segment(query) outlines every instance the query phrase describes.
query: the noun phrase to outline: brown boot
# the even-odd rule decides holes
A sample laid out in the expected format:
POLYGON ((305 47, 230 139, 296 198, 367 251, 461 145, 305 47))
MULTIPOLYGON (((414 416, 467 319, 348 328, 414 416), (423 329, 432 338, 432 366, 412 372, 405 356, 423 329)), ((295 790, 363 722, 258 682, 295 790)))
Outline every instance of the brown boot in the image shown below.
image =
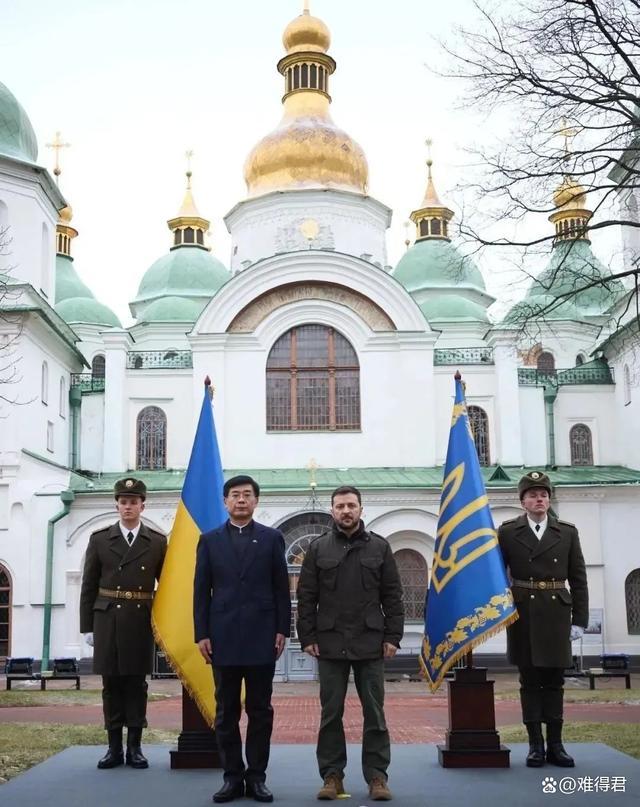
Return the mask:
POLYGON ((333 800, 337 799, 339 795, 344 794, 343 777, 336 773, 330 773, 325 776, 323 785, 317 795, 317 800, 333 800))
POLYGON ((386 780, 382 777, 374 777, 369 784, 369 793, 372 800, 377 801, 388 801, 393 799, 392 794, 388 787, 386 780))

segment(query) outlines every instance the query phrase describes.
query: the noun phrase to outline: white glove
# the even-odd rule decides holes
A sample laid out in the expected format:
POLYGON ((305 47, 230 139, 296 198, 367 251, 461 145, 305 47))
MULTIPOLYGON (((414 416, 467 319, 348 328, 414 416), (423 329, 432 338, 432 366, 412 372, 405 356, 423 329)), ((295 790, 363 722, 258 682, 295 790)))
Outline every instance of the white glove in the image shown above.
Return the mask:
POLYGON ((573 625, 572 624, 570 632, 570 641, 572 642, 578 639, 582 638, 585 629, 579 626, 573 625))
POLYGON ((87 645, 88 645, 93 648, 94 644, 94 638, 93 632, 82 634, 87 645))

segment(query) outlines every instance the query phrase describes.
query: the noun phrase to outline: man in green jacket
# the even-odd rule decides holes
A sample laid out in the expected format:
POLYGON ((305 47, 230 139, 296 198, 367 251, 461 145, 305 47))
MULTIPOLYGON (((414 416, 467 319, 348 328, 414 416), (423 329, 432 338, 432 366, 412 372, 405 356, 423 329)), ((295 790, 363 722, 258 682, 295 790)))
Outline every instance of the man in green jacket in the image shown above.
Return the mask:
POLYGON ((363 772, 372 800, 390 800, 392 796, 387 785, 387 770, 390 763, 390 742, 384 714, 384 692, 383 659, 394 657, 403 634, 404 620, 401 582, 389 543, 383 538, 366 530, 361 519, 362 507, 361 494, 355 487, 343 486, 332 493, 333 528, 313 541, 304 559, 297 591, 298 601, 298 633, 303 650, 318 660, 322 714, 317 746, 317 757, 323 784, 317 799, 332 800, 344 793, 343 778, 347 760, 345 734, 342 719, 350 671, 352 670, 364 717, 362 753, 363 772))
POLYGON ((588 623, 588 595, 586 570, 576 526, 548 514, 552 489, 548 475, 534 470, 519 480, 518 491, 524 513, 518 518, 505 521, 498 530, 498 537, 505 564, 510 573, 513 596, 520 618, 507 628, 507 646, 509 661, 519 668, 523 721, 528 731, 530 748, 526 761, 527 767, 541 767, 546 761, 561 767, 574 767, 574 760, 566 752, 562 743, 564 669, 572 665, 570 641, 580 637, 588 623), (547 747, 545 752, 542 723, 547 725, 547 747))

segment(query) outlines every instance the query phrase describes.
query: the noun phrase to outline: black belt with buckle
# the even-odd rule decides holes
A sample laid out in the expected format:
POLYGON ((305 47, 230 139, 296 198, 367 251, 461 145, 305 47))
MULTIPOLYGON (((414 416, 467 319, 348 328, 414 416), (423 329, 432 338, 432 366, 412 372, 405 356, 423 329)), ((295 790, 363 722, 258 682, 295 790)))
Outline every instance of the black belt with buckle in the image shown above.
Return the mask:
POLYGON ((112 590, 101 588, 98 591, 99 596, 114 599, 137 600, 153 600, 153 592, 121 590, 112 590))
POLYGON ((512 580, 511 585, 513 587, 517 587, 529 589, 545 590, 550 589, 557 590, 566 588, 566 581, 563 580, 559 581, 554 580, 550 581, 541 580, 537 581, 531 580, 512 580))

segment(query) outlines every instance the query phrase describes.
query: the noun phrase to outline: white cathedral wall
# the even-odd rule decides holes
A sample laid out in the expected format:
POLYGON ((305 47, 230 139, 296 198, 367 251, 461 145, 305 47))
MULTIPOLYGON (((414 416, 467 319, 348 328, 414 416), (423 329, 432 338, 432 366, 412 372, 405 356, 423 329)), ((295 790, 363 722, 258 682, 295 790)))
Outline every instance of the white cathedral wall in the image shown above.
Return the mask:
POLYGON ((301 190, 275 193, 238 203, 225 217, 225 222, 231 235, 232 245, 230 264, 233 274, 245 268, 245 262, 255 263, 260 260, 281 253, 290 253, 310 249, 326 249, 359 257, 367 255, 365 259, 384 268, 387 262, 385 233, 391 222, 391 210, 374 199, 347 192, 330 190, 301 190), (319 229, 316 237, 309 241, 299 228, 307 220, 315 221, 319 229))
POLYGON ((79 444, 79 468, 100 473, 103 469, 103 452, 105 424, 104 420, 105 398, 104 393, 99 392, 83 394, 80 409, 79 444))
POLYGON ((68 395, 71 369, 76 369, 76 364, 60 341, 52 336, 50 331, 36 315, 29 315, 26 319, 16 350, 19 361, 15 366, 20 380, 6 390, 20 405, 8 404, 2 407, 0 425, 1 445, 0 452, 18 452, 24 448, 64 465, 69 462, 69 427, 70 421, 68 395), (43 361, 47 364, 46 405, 42 400, 42 373, 43 361), (63 405, 61 409, 61 379, 64 381, 63 405), (49 438, 49 422, 52 426, 49 438))
POLYGON ((556 459, 557 465, 571 465, 570 438, 570 430, 574 425, 584 424, 591 430, 594 465, 620 464, 621 458, 618 453, 617 422, 615 415, 615 387, 611 385, 568 385, 560 387, 554 408, 556 459))
POLYGON ((617 426, 617 448, 620 463, 633 468, 640 469, 640 344, 631 340, 624 340, 620 348, 611 351, 610 363, 614 370, 616 382, 615 389, 615 412, 614 416, 617 426), (625 380, 625 367, 628 367, 628 384, 625 380))
POLYGON ((520 386, 519 393, 523 461, 526 467, 543 467, 547 462, 547 429, 545 415, 545 407, 543 397, 543 389, 539 387, 520 386))
POLYGON ((9 227, 8 236, 11 240, 7 247, 7 254, 2 256, 2 271, 11 266, 12 279, 30 283, 36 291, 43 293, 50 305, 54 306, 55 280, 55 231, 57 214, 38 182, 31 179, 27 170, 13 163, 11 173, 0 166, 0 219, 9 227))

